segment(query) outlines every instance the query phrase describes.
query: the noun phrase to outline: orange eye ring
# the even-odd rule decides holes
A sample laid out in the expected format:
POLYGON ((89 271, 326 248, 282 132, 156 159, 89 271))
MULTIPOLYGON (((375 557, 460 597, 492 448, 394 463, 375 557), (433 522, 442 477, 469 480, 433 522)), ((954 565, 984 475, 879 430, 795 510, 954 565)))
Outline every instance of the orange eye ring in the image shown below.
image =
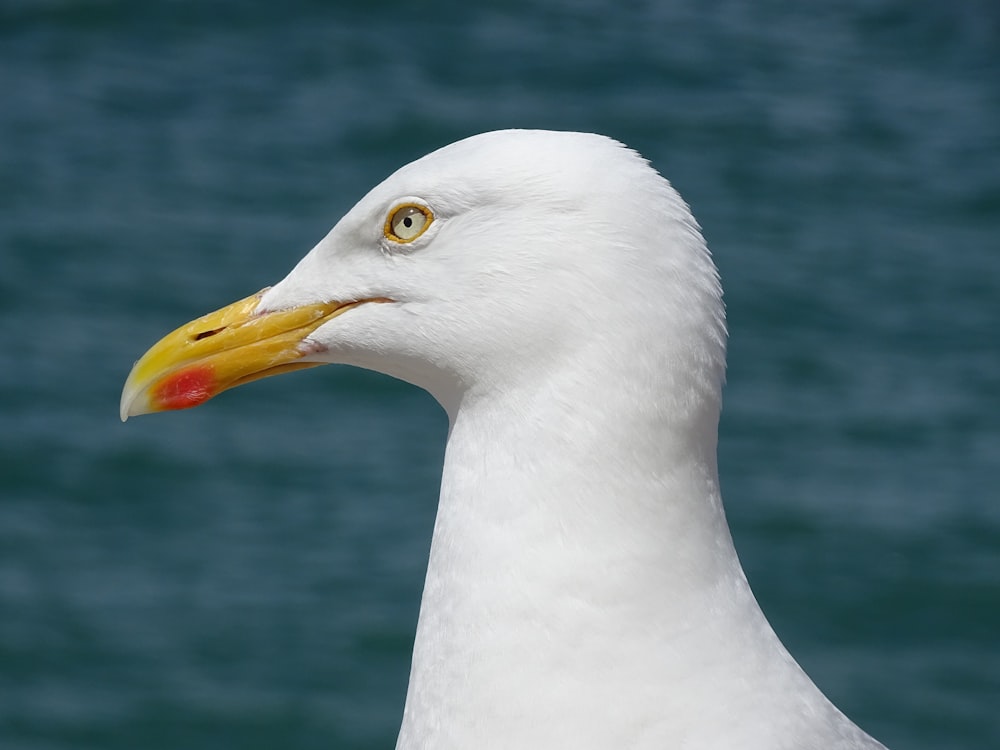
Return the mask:
POLYGON ((423 205, 412 203, 405 203, 397 206, 389 212, 384 227, 384 236, 391 241, 399 243, 408 243, 413 241, 424 233, 433 221, 433 215, 429 208, 423 205))

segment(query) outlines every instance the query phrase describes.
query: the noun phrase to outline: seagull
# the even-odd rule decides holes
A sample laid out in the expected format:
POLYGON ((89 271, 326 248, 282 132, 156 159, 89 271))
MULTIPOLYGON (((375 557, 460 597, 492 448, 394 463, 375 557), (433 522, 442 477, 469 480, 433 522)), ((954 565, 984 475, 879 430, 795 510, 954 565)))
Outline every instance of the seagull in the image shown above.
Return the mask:
POLYGON ((437 398, 450 420, 439 498, 397 750, 512 749, 858 750, 882 747, 828 701, 780 642, 750 590, 724 515, 717 468, 717 439, 727 335, 719 276, 696 220, 676 190, 640 155, 608 137, 583 133, 511 130, 480 134, 446 146, 401 168, 361 199, 280 283, 174 330, 136 362, 123 388, 120 417, 196 406, 227 389, 270 375, 331 362, 372 369, 420 386, 437 398))

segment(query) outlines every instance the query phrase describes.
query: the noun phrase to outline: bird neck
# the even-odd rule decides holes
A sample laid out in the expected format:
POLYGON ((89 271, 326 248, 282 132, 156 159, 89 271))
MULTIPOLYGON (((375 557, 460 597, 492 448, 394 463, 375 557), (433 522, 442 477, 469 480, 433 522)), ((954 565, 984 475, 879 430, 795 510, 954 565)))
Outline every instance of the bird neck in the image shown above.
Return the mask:
POLYGON ((701 705, 716 706, 729 696, 755 706, 777 681, 812 686, 775 638, 746 583, 724 517, 716 470, 717 402, 687 411, 683 425, 670 420, 678 408, 610 389, 597 401, 566 397, 567 390, 555 382, 543 392, 505 391, 505 396, 467 399, 453 416, 414 653, 404 721, 398 747, 481 747, 494 729, 514 747, 635 747, 629 732, 646 725, 657 739, 694 738, 699 731, 716 731, 708 717, 687 715, 683 707, 703 691, 701 705), (524 729, 524 743, 512 741, 512 725, 524 729), (580 736, 566 734, 569 721, 580 736), (544 726, 554 732, 547 746, 544 726), (637 697, 635 684, 646 686, 637 697))

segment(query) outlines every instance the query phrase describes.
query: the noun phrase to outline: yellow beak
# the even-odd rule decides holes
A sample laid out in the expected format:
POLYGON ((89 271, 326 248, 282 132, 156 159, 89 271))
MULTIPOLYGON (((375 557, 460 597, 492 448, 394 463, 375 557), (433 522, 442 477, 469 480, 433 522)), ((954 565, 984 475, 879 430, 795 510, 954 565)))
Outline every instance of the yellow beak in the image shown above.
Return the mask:
POLYGON ((328 321, 362 302, 328 302, 255 315, 255 311, 265 289, 255 294, 182 326, 160 340, 135 363, 126 381, 121 397, 120 416, 124 422, 129 416, 196 406, 227 389, 262 378, 319 364, 300 360, 308 351, 301 343, 309 334, 328 321))

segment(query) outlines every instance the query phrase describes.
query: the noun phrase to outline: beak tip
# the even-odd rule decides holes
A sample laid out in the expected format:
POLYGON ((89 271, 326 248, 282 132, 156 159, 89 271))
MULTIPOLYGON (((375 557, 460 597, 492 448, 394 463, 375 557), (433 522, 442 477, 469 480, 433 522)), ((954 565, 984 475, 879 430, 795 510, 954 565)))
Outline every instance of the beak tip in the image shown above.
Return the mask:
POLYGON ((122 422, 126 422, 130 416, 135 416, 138 412, 133 409, 134 403, 137 395, 131 387, 130 389, 128 382, 122 392, 120 403, 119 415, 122 422))
POLYGON ((135 416, 136 412, 132 410, 138 394, 135 386, 136 372, 138 361, 133 364, 122 390, 119 407, 119 415, 122 422, 126 422, 130 416, 135 416))
POLYGON ((129 373, 121 393, 119 408, 119 416, 123 423, 132 417, 148 413, 153 410, 152 405, 151 387, 153 383, 143 382, 143 378, 136 373, 140 363, 136 362, 129 373))

